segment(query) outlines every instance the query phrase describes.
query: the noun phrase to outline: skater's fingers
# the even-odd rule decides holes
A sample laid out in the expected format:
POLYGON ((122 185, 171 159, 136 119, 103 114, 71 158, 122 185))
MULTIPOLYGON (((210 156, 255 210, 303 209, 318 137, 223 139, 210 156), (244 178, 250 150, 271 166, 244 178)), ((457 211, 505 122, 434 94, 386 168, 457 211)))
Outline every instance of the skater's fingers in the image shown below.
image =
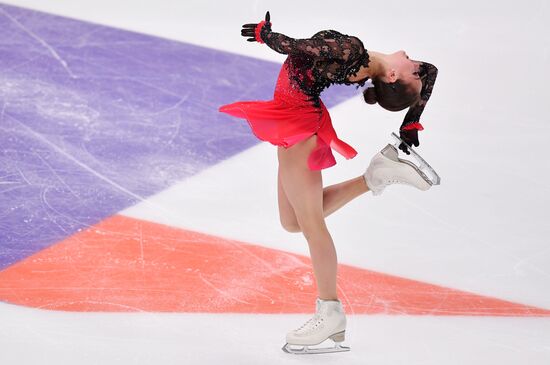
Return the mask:
POLYGON ((265 20, 268 24, 270 21, 270 15, 269 11, 267 11, 265 16, 265 20))
POLYGON ((255 35, 254 34, 246 33, 242 33, 240 34, 244 37, 255 38, 255 35))

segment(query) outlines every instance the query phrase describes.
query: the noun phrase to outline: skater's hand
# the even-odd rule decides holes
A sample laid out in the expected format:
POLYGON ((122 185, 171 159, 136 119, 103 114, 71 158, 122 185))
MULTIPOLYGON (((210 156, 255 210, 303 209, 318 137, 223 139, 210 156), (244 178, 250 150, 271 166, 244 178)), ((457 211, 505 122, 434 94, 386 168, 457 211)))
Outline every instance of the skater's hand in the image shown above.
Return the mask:
POLYGON ((258 23, 250 23, 242 25, 241 36, 248 37, 246 41, 253 42, 259 42, 264 43, 260 41, 259 33, 265 30, 271 31, 270 15, 268 10, 265 16, 265 21, 258 23), (257 29, 260 24, 262 28, 257 29))
MULTIPOLYGON (((416 129, 412 129, 410 130, 400 130, 400 138, 406 143, 410 146, 413 146, 418 147, 419 145, 418 134, 418 130, 416 129)), ((402 143, 401 143, 399 147, 399 149, 406 153, 408 156, 410 153, 406 145, 402 143)))

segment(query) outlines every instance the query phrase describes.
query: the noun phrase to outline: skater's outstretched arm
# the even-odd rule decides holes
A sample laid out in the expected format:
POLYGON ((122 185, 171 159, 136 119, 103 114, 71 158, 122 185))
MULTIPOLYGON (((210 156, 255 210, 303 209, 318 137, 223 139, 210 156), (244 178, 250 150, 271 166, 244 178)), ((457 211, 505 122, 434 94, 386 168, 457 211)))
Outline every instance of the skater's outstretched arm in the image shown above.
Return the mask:
POLYGON ((355 59, 357 54, 366 52, 360 40, 356 37, 345 35, 335 31, 324 31, 317 33, 314 37, 305 39, 297 39, 272 31, 269 13, 267 11, 265 20, 259 23, 244 24, 240 35, 248 37, 247 41, 264 43, 277 52, 282 54, 307 56, 316 59, 328 59, 348 61, 350 59, 355 59))

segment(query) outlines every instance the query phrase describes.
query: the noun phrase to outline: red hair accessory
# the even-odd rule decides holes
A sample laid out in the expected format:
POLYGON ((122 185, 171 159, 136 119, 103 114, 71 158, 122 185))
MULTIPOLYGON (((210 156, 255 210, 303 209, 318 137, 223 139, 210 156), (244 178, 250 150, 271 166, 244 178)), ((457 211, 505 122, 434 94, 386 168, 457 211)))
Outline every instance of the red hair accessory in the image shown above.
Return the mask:
POLYGON ((415 122, 407 125, 404 127, 400 129, 405 130, 416 130, 420 131, 424 130, 424 128, 419 122, 415 122))
POLYGON ((255 29, 255 38, 257 42, 263 44, 264 42, 261 38, 261 30, 266 22, 265 20, 258 23, 258 24, 255 29))

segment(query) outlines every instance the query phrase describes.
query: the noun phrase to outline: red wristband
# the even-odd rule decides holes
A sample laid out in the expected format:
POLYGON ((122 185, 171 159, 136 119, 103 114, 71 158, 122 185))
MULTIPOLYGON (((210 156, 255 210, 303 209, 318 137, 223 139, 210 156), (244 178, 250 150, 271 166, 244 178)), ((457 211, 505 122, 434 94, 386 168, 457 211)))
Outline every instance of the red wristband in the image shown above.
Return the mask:
POLYGON ((412 123, 400 129, 405 130, 416 130, 420 131, 424 130, 424 127, 418 122, 414 122, 416 123, 412 123))
POLYGON ((263 44, 264 42, 261 38, 261 30, 266 22, 265 20, 258 23, 258 24, 255 29, 255 38, 257 42, 263 44))

